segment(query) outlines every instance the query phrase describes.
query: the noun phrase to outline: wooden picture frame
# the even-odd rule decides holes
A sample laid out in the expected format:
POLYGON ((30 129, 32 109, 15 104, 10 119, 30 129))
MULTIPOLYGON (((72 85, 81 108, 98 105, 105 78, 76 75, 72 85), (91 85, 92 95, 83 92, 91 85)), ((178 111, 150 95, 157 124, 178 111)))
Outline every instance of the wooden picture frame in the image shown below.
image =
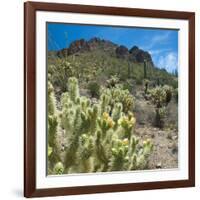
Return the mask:
POLYGON ((141 190, 187 187, 191 187, 195 185, 195 14, 191 12, 169 11, 127 8, 107 7, 83 5, 64 4, 54 3, 26 2, 24 5, 24 197, 31 197, 53 196, 62 195, 69 195, 95 193, 116 192, 139 190, 141 190), (188 52, 189 64, 189 75, 188 80, 189 96, 188 94, 189 102, 189 124, 188 135, 189 139, 188 146, 189 151, 188 156, 188 179, 180 180, 148 182, 132 183, 119 183, 115 184, 84 186, 63 187, 38 189, 36 186, 36 77, 36 18, 36 11, 61 12, 104 15, 138 17, 172 19, 187 20, 189 25, 189 48, 188 52))

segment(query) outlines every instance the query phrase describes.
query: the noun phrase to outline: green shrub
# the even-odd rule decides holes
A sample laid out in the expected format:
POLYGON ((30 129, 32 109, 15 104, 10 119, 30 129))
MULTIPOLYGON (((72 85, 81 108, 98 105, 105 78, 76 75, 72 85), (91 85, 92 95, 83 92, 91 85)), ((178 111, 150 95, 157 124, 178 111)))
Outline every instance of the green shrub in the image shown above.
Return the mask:
POLYGON ((115 87, 117 83, 118 85, 119 81, 119 77, 118 79, 117 75, 113 75, 112 77, 111 75, 111 78, 107 80, 107 87, 112 88, 110 87, 115 87))
POLYGON ((68 61, 61 59, 59 59, 56 64, 57 65, 48 65, 48 72, 51 76, 51 78, 50 80, 53 85, 59 87, 62 92, 66 91, 67 89, 67 82, 68 78, 75 75, 75 70, 68 61))
POLYGON ((100 85, 96 82, 91 82, 88 84, 88 88, 90 93, 92 97, 97 97, 98 99, 100 92, 100 85))

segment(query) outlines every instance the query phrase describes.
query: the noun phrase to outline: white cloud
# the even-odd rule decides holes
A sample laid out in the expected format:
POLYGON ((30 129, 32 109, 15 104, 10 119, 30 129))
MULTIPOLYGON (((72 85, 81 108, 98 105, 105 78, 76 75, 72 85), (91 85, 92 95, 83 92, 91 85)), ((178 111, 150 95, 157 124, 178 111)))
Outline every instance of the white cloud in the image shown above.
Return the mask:
POLYGON ((168 31, 163 34, 160 34, 153 37, 152 39, 152 43, 161 42, 165 41, 169 38, 170 34, 170 32, 168 31))
POLYGON ((173 52, 171 52, 167 53, 165 56, 161 56, 158 58, 157 67, 161 68, 165 68, 168 72, 172 72, 176 69, 178 68, 178 57, 177 53, 173 52))
POLYGON ((153 48, 153 50, 149 50, 149 52, 152 56, 156 56, 162 53, 171 51, 171 49, 167 48, 165 49, 158 49, 154 50, 153 48))
POLYGON ((164 32, 166 33, 156 35, 150 39, 148 38, 147 37, 148 41, 148 44, 143 46, 141 47, 146 50, 150 50, 156 45, 161 43, 165 43, 167 42, 169 38, 171 33, 168 31, 164 32))

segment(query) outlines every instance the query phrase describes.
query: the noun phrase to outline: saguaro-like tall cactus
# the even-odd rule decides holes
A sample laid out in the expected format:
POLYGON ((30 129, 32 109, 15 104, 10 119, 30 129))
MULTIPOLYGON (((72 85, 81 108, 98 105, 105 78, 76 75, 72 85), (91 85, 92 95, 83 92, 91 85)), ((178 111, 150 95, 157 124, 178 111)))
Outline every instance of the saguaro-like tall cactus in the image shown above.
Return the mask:
POLYGON ((144 79, 148 78, 147 77, 147 60, 144 60, 144 79))

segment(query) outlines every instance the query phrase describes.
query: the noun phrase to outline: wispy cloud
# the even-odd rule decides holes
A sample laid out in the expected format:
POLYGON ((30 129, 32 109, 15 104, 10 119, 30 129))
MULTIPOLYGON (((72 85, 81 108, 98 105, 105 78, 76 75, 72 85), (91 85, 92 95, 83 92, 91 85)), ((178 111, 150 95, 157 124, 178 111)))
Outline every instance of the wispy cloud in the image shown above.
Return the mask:
POLYGON ((167 48, 163 49, 157 49, 149 50, 149 52, 152 56, 156 56, 163 53, 171 51, 171 49, 170 48, 167 48))
POLYGON ((144 49, 150 51, 155 45, 162 44, 166 44, 169 38, 170 38, 170 33, 171 35, 170 31, 167 31, 162 34, 159 34, 152 37, 153 38, 148 38, 148 35, 147 37, 146 35, 146 40, 148 39, 148 43, 145 45, 141 47, 144 49))
POLYGON ((157 63, 157 67, 161 68, 165 68, 167 71, 172 72, 176 69, 178 68, 178 57, 177 53, 173 52, 170 52, 168 53, 164 56, 160 56, 157 63))

